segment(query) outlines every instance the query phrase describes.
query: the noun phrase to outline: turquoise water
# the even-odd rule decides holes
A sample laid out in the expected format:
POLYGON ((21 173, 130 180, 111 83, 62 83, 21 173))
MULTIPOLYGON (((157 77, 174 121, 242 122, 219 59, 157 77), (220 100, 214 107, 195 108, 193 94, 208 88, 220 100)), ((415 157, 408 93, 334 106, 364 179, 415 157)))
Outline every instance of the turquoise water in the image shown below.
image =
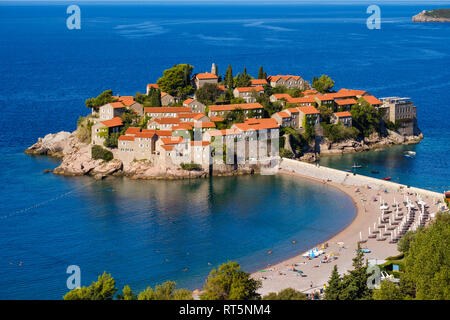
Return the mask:
POLYGON ((254 270, 298 253, 328 238, 348 224, 355 213, 349 198, 327 187, 285 177, 243 177, 185 182, 143 182, 123 180, 94 181, 88 178, 68 178, 41 173, 44 169, 57 167, 58 161, 42 157, 31 157, 23 154, 24 149, 49 132, 75 130, 77 117, 88 113, 83 101, 108 88, 121 95, 133 95, 158 78, 163 70, 177 63, 191 63, 198 72, 208 71, 213 61, 222 74, 230 63, 235 73, 245 68, 254 76, 261 64, 269 74, 300 74, 306 79, 325 73, 335 79, 337 87, 362 88, 379 97, 395 95, 411 97, 418 105, 419 122, 426 139, 417 146, 393 148, 388 151, 322 159, 321 164, 346 169, 354 162, 363 163, 362 173, 379 170, 379 176, 391 176, 395 181, 436 190, 448 189, 450 161, 450 131, 447 111, 450 98, 450 24, 412 24, 411 15, 436 5, 382 5, 382 30, 366 29, 366 6, 272 5, 112 5, 108 6, 81 4, 82 30, 70 31, 66 28, 66 5, 5 4, 0 2, 0 104, 3 108, 0 120, 0 227, 0 298, 60 298, 65 291, 66 267, 73 263, 82 267, 82 284, 89 284, 103 269, 113 273, 120 285, 127 283, 138 289, 170 279, 190 288, 199 287, 212 267, 229 259, 237 260, 248 270, 254 270), (417 157, 409 161, 401 156, 403 149, 416 149, 417 157))
MULTIPOLYGON (((260 176, 228 177, 187 181, 136 181, 118 178, 97 181, 87 177, 67 178, 42 173, 43 169, 56 165, 43 157, 27 159, 31 175, 11 187, 10 194, 22 193, 21 203, 8 203, 2 213, 13 213, 0 218, 0 230, 2 242, 0 249, 0 298, 59 298, 66 292, 66 267, 75 264, 81 268, 82 284, 88 284, 105 270, 112 273, 120 287, 127 283, 137 290, 168 280, 175 280, 182 286, 192 289, 201 286, 212 268, 228 260, 238 261, 246 270, 253 271, 297 254, 328 238, 348 225, 356 213, 352 200, 342 193, 327 186, 287 176, 260 176), (13 214, 32 203, 39 204, 26 211, 13 214)), ((13 161, 22 155, 9 156, 8 161, 13 161)), ((15 175, 18 170, 13 170, 10 175, 15 175)))

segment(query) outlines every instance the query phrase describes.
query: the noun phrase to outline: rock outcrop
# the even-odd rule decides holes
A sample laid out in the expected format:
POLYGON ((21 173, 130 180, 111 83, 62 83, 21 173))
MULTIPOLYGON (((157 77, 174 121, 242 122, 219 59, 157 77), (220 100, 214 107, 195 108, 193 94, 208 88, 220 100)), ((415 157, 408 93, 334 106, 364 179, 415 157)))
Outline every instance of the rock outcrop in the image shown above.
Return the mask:
POLYGON ((62 157, 66 154, 71 152, 70 147, 70 140, 75 138, 73 134, 69 132, 62 131, 55 134, 48 134, 43 138, 39 138, 37 142, 30 147, 25 150, 26 155, 27 154, 46 155, 58 157, 62 157))
POLYGON ((420 13, 414 16, 413 15, 412 21, 415 22, 450 22, 450 9, 437 9, 439 10, 434 10, 428 11, 424 10, 420 13))
POLYGON ((417 136, 403 136, 393 131, 387 130, 388 136, 382 137, 377 133, 372 134, 368 137, 366 137, 362 140, 356 140, 352 139, 335 143, 330 142, 329 140, 325 138, 321 141, 320 146, 320 154, 326 155, 327 154, 334 154, 353 153, 375 149, 377 149, 392 145, 399 144, 411 144, 420 142, 423 138, 423 135, 421 134, 417 136))

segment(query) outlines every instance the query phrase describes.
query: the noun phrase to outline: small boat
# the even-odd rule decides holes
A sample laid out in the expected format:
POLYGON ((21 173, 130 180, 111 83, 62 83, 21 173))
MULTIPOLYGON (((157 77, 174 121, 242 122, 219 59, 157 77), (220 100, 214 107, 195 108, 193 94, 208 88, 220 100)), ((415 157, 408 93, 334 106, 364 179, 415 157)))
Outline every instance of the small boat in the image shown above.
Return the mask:
POLYGON ((413 156, 417 155, 416 154, 416 152, 412 151, 407 151, 406 154, 413 156))
POLYGON ((360 165, 355 164, 351 167, 354 168, 362 168, 362 166, 360 165))
POLYGON ((349 169, 345 169, 346 170, 344 171, 351 172, 353 171, 349 169))
POLYGON ((384 178, 381 179, 387 181, 391 180, 391 177, 386 177, 384 178))
POLYGON ((373 174, 377 174, 380 172, 377 170, 372 170, 371 173, 373 174))

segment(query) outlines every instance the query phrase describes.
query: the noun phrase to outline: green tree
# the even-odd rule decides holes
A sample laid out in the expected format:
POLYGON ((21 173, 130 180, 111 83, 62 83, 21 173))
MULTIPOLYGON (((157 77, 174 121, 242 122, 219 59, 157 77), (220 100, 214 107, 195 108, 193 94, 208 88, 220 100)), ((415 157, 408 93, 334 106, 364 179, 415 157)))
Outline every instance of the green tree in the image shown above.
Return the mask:
POLYGON ((176 289, 176 282, 172 281, 166 281, 161 285, 157 285, 154 289, 149 286, 144 291, 140 292, 138 296, 138 300, 193 300, 192 292, 184 289, 176 289))
POLYGON ((334 265, 328 284, 325 290, 325 299, 328 300, 338 300, 342 290, 342 280, 340 275, 338 271, 337 265, 334 265))
POLYGON ((264 71, 262 66, 259 67, 258 75, 258 79, 265 79, 264 75, 264 71))
POLYGON ((296 290, 292 288, 288 288, 282 290, 278 293, 273 292, 269 293, 262 298, 264 300, 307 300, 307 296, 301 292, 296 290))
POLYGON ((407 282, 411 283, 415 291, 415 298, 423 300, 435 299, 438 300, 450 300, 450 248, 449 244, 450 234, 450 215, 439 213, 435 221, 424 230, 417 232, 408 250, 405 255, 405 273, 403 278, 407 282))
POLYGON ((90 98, 85 101, 85 105, 89 108, 93 108, 97 111, 99 107, 108 103, 112 102, 117 101, 117 99, 113 97, 113 91, 111 90, 107 90, 103 92, 98 96, 94 98, 90 98))
POLYGON ((113 153, 110 151, 103 148, 99 145, 93 145, 91 149, 91 156, 93 160, 101 159, 105 161, 109 161, 113 159, 113 153))
POLYGON ((195 95, 198 101, 202 102, 203 104, 208 105, 214 104, 216 100, 219 96, 220 95, 220 91, 217 85, 218 84, 210 83, 206 83, 200 88, 196 91, 195 95))
POLYGON ((119 294, 118 297, 119 300, 137 300, 137 295, 133 293, 132 288, 131 290, 130 286, 126 285, 126 287, 125 285, 122 291, 122 294, 119 294))
POLYGON ((283 158, 287 158, 291 159, 295 157, 294 156, 293 152, 287 149, 283 148, 280 147, 280 149, 279 156, 283 158))
POLYGON ((206 281, 206 284, 204 288, 204 292, 199 298, 203 300, 250 300, 259 299, 260 295, 256 292, 261 286, 261 282, 250 278, 250 274, 242 271, 238 263, 230 261, 219 266, 218 269, 213 269, 210 273, 206 281))
POLYGON ((103 145, 108 148, 117 148, 118 144, 118 139, 120 135, 120 132, 115 132, 117 133, 110 133, 105 139, 103 145))
POLYGON ((417 234, 417 231, 413 231, 411 230, 407 232, 400 238, 400 239, 397 244, 398 251, 405 253, 409 250, 411 244, 414 239, 416 234, 417 234))
POLYGON ((234 81, 232 69, 231 64, 230 64, 227 69, 225 74, 225 78, 224 80, 226 85, 228 89, 232 89, 233 87, 234 81))
POLYGON ((320 78, 314 77, 312 86, 318 91, 321 93, 326 93, 331 91, 331 90, 334 86, 335 82, 327 75, 322 75, 320 78))
POLYGON ((369 103, 362 99, 359 99, 357 104, 353 105, 350 112, 352 115, 352 123, 360 132, 364 137, 366 137, 375 132, 380 132, 380 115, 375 108, 370 105, 369 103))
POLYGON ((237 87, 249 87, 251 84, 251 79, 250 75, 248 75, 245 66, 243 72, 238 74, 234 80, 234 86, 237 87))
POLYGON ((367 266, 364 262, 364 254, 361 249, 359 242, 357 247, 356 255, 353 259, 353 269, 349 273, 344 275, 342 281, 342 288, 341 292, 339 296, 339 300, 358 300, 371 299, 372 295, 371 289, 368 288, 367 282, 369 274, 367 272, 367 266))
POLYGON ((381 282, 380 289, 374 289, 373 292, 373 299, 376 300, 403 300, 405 297, 402 292, 402 291, 399 286, 395 283, 386 280, 386 281, 381 282))
POLYGON ((309 143, 311 143, 313 138, 315 137, 315 132, 314 127, 311 123, 311 122, 306 119, 306 117, 305 117, 303 125, 304 129, 303 136, 305 140, 309 143))
POLYGON ((191 74, 194 68, 194 67, 188 64, 178 64, 169 69, 165 70, 162 77, 158 79, 157 83, 160 89, 165 92, 169 94, 180 98, 184 98, 194 92, 194 89, 191 84, 191 74))
POLYGON ((117 291, 115 280, 111 276, 111 274, 106 274, 106 270, 102 275, 98 277, 98 281, 93 283, 87 287, 84 286, 80 288, 74 289, 70 291, 65 295, 63 297, 64 300, 112 300, 114 295, 117 291))

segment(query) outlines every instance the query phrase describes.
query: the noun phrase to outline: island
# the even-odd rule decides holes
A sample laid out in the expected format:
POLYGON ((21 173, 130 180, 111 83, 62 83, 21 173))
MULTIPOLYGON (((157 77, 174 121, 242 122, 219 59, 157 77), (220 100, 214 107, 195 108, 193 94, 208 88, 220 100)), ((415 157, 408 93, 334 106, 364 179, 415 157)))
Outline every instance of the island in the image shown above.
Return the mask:
POLYGON ((156 83, 148 84, 144 93, 137 92, 134 96, 114 95, 111 89, 84 101, 90 113, 78 119, 77 128, 74 132, 62 132, 47 135, 28 148, 25 153, 59 157, 63 161, 52 173, 70 176, 89 175, 99 179, 109 176, 125 176, 135 179, 170 179, 203 178, 211 176, 250 174, 275 167, 282 157, 309 162, 316 162, 320 156, 363 151, 382 148, 396 144, 418 143, 423 137, 417 123, 417 108, 409 97, 392 97, 377 98, 366 90, 341 88, 334 90, 334 81, 327 75, 316 77, 310 82, 297 75, 268 75, 261 66, 256 77, 252 77, 245 68, 234 76, 230 64, 223 76, 218 73, 218 67, 213 63, 210 72, 193 73, 194 67, 188 64, 180 64, 166 70, 156 83))
POLYGON ((413 15, 412 21, 415 22, 450 22, 450 9, 436 9, 434 10, 429 10, 431 11, 424 10, 420 13, 414 16, 413 15))

